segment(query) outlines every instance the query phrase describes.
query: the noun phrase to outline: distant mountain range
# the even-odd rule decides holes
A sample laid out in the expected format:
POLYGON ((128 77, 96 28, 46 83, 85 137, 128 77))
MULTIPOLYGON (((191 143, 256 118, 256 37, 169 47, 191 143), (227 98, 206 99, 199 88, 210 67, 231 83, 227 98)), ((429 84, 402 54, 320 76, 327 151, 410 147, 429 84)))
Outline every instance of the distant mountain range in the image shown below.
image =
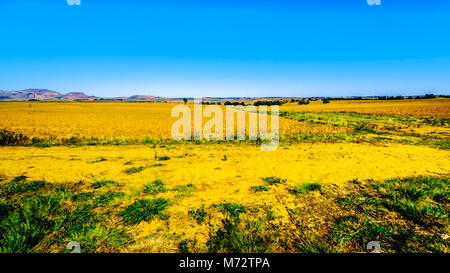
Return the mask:
MULTIPOLYGON (((45 89, 24 89, 26 90, 8 91, 0 91, 0 101, 153 101, 182 102, 184 98, 171 98, 147 95, 134 95, 127 97, 112 97, 106 98, 94 96, 89 96, 81 92, 72 92, 65 94, 56 91, 45 89)), ((250 100, 255 98, 245 97, 206 97, 202 100, 212 101, 233 100, 250 100)), ((186 98, 190 101, 194 100, 194 98, 190 98, 186 98)))
MULTIPOLYGON (((94 96, 89 96, 81 92, 72 92, 65 94, 59 92, 46 89, 24 89, 26 90, 8 91, 0 91, 0 101, 153 101, 182 102, 184 98, 171 98, 147 95, 134 95, 127 97, 114 97, 106 98, 94 96)), ((329 99, 338 100, 342 100, 351 99, 355 100, 368 99, 380 99, 384 100, 388 99, 419 98, 450 97, 449 95, 434 95, 430 93, 425 95, 405 96, 374 96, 362 97, 358 96, 346 97, 328 97, 329 99)), ((259 99, 282 99, 301 98, 299 97, 203 97, 203 101, 218 102, 227 100, 234 101, 243 101, 259 99)), ((308 99, 320 99, 325 97, 311 97, 308 99)), ((187 97, 186 99, 191 102, 194 98, 187 97)))
POLYGON ((160 97, 155 96, 139 95, 135 95, 128 97, 107 98, 103 98, 95 96, 89 96, 81 92, 72 92, 65 94, 59 92, 46 89, 24 89, 26 90, 8 91, 0 91, 0 101, 48 101, 71 100, 96 101, 97 100, 111 100, 134 101, 164 101, 167 99, 160 97))

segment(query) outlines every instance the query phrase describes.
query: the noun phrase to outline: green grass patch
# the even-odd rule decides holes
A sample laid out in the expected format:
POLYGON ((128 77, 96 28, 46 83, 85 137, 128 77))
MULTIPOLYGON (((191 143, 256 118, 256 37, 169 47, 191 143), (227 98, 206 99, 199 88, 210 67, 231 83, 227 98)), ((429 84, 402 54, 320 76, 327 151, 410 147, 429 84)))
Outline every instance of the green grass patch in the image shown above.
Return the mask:
POLYGON ((119 184, 115 181, 111 180, 101 180, 93 183, 91 185, 92 188, 97 189, 104 187, 108 187, 119 184))
POLYGON ((141 199, 137 200, 132 204, 128 206, 122 211, 118 215, 122 217, 124 224, 129 225, 136 225, 143 221, 150 221, 157 216, 161 219, 167 219, 168 215, 164 213, 166 207, 170 204, 169 200, 160 198, 153 199, 141 199))
POLYGON ((381 143, 390 142, 414 145, 424 145, 436 148, 448 149, 448 141, 444 138, 440 139, 430 134, 422 134, 408 130, 425 126, 433 126, 443 128, 450 128, 450 119, 446 118, 397 115, 371 114, 348 112, 318 112, 296 111, 280 111, 280 116, 302 122, 307 122, 313 124, 320 124, 352 129, 347 132, 336 134, 301 134, 290 136, 286 136, 286 140, 314 142, 360 142, 381 143))
POLYGON ((446 150, 450 149, 450 143, 449 141, 445 141, 443 142, 439 142, 438 144, 438 148, 442 149, 446 149, 446 150))
POLYGON ((206 213, 204 204, 202 204, 201 207, 195 210, 189 210, 188 215, 195 219, 196 220, 198 224, 202 224, 204 221, 206 217, 207 213, 206 213))
POLYGON ((332 242, 337 251, 347 252, 349 247, 353 248, 353 251, 365 251, 365 247, 369 241, 378 241, 381 246, 382 252, 416 253, 433 252, 443 252, 446 248, 446 241, 437 235, 425 235, 416 233, 415 227, 398 225, 394 223, 388 223, 384 221, 379 223, 367 217, 361 217, 353 215, 339 218, 336 223, 332 228, 330 234, 332 242))
POLYGON ((393 179, 382 181, 367 181, 352 185, 347 190, 351 192, 339 197, 335 201, 351 215, 339 218, 331 230, 331 237, 333 242, 337 247, 338 251, 348 252, 349 250, 364 251, 364 247, 368 241, 379 241, 384 252, 449 252, 449 244, 442 234, 448 234, 449 222, 449 213, 450 195, 448 178, 432 177, 412 177, 393 179))
POLYGON ((245 212, 246 211, 246 207, 242 205, 233 203, 220 203, 222 204, 217 204, 213 205, 213 206, 229 216, 233 218, 239 218, 239 216, 240 214, 245 212))
POLYGON ((300 194, 306 194, 312 191, 321 191, 322 187, 320 184, 316 183, 303 183, 305 184, 295 186, 290 189, 290 192, 293 194, 299 195, 300 194))
POLYGON ((125 196, 125 194, 121 192, 106 192, 97 197, 93 199, 94 206, 104 206, 110 203, 115 199, 117 198, 121 198, 125 196))
POLYGON ((243 205, 229 203, 215 204, 214 206, 226 214, 226 218, 222 222, 222 227, 213 232, 210 233, 210 237, 206 244, 210 252, 245 253, 265 253, 270 252, 274 244, 276 244, 276 236, 272 230, 260 219, 247 219, 243 222, 239 216, 247 210, 243 205))
POLYGON ((94 194, 91 192, 80 192, 82 193, 78 193, 71 195, 71 201, 84 201, 91 200, 93 198, 94 194))
POLYGON ((196 189, 194 185, 192 184, 187 184, 185 185, 178 185, 176 186, 171 190, 176 191, 177 191, 177 195, 176 193, 175 197, 179 198, 192 196, 193 193, 196 189))
MULTIPOLYGON (((121 246, 129 242, 129 238, 124 229, 106 226, 106 215, 93 212, 94 207, 90 201, 73 192, 81 185, 77 183, 71 183, 67 185, 54 185, 46 182, 46 192, 31 192, 27 195, 23 195, 21 191, 14 191, 8 195, 8 200, 0 198, 0 253, 27 253, 32 252, 65 251, 65 245, 70 241, 79 241, 82 247, 82 252, 101 252, 115 251, 121 246), (69 200, 75 202, 75 206, 67 206, 69 200)), ((15 181, 26 182, 22 178, 15 181)))
POLYGON ((49 184, 46 182, 41 180, 33 181, 29 181, 13 179, 7 186, 7 194, 17 194, 29 192, 34 191, 36 191, 47 186, 49 184))
POLYGON ((442 226, 448 225, 449 219, 450 189, 448 178, 428 177, 414 177, 412 178, 396 179, 379 182, 374 184, 374 187, 381 196, 383 206, 390 210, 396 211, 406 218, 420 225, 431 226, 437 225, 442 226))
POLYGON ((266 177, 261 179, 268 185, 272 185, 284 183, 286 182, 286 179, 282 179, 277 177, 266 177))
POLYGON ((98 157, 97 159, 93 161, 89 161, 88 163, 92 163, 90 164, 97 163, 107 161, 107 159, 103 157, 98 157))
POLYGON ((124 172, 129 175, 140 172, 146 169, 146 167, 144 166, 140 166, 138 167, 132 167, 125 170, 124 172))
POLYGON ((155 179, 155 180, 146 184, 145 184, 143 192, 147 194, 156 195, 159 193, 162 193, 168 191, 167 187, 166 189, 165 187, 165 183, 160 179, 155 179))
POLYGON ((257 186, 253 186, 249 189, 253 192, 258 192, 269 191, 270 187, 269 189, 269 186, 263 185, 259 185, 257 186))

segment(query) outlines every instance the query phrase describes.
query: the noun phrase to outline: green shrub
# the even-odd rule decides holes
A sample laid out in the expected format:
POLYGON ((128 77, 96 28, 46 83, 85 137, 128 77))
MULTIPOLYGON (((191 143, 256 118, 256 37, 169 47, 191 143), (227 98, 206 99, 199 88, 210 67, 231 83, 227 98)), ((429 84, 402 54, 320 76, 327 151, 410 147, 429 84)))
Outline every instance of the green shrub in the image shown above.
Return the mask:
POLYGON ((19 175, 21 176, 18 176, 11 180, 13 181, 10 182, 19 182, 24 181, 28 178, 24 175, 19 175))
POLYGON ((21 133, 17 133, 6 129, 1 129, 0 132, 0 145, 4 146, 8 146, 23 145, 28 144, 29 140, 29 138, 21 133))

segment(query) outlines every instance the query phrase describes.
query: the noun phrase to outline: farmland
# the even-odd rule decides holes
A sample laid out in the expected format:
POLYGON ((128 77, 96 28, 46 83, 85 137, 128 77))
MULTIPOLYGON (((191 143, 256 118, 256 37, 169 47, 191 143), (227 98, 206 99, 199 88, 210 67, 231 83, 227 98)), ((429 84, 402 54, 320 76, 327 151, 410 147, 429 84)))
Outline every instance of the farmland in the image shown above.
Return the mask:
POLYGON ((261 152, 259 141, 173 141, 170 136, 171 127, 176 118, 169 116, 174 104, 166 103, 87 102, 13 102, 0 104, 0 130, 4 129, 0 150, 0 252, 64 252, 68 241, 79 241, 84 252, 364 252, 368 241, 379 240, 384 252, 449 252, 450 144, 450 99, 396 101, 333 101, 327 105, 317 101, 307 105, 288 103, 280 107, 280 143, 277 151, 261 152))
MULTIPOLYGON (((163 103, 132 103, 110 102, 89 103, 83 102, 74 103, 66 102, 31 103, 22 102, 0 103, 0 114, 2 118, 0 122, 0 128, 6 128, 12 131, 26 135, 31 139, 35 137, 48 143, 58 143, 63 139, 69 139, 73 137, 78 140, 83 138, 88 139, 96 143, 115 142, 132 143, 156 140, 171 140, 171 126, 178 119, 171 116, 171 110, 177 104, 163 103)), ((280 122, 280 135, 292 135, 300 133, 329 134, 337 133, 346 130, 329 125, 318 124, 312 125, 282 118, 280 122)))
POLYGON ((319 101, 314 101, 307 105, 300 105, 293 103, 288 104, 283 107, 287 110, 307 111, 318 112, 352 112, 374 114, 397 115, 407 115, 429 117, 437 117, 450 118, 450 103, 449 99, 443 98, 439 99, 429 100, 420 99, 412 100, 394 100, 390 101, 376 100, 339 100, 329 104, 324 104, 319 101))

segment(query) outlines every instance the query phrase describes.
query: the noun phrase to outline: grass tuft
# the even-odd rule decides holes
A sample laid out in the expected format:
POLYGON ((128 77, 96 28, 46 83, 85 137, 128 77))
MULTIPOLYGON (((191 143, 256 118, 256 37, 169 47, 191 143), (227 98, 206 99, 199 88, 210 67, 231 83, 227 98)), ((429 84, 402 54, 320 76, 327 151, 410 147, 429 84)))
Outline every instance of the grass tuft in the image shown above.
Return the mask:
POLYGON ((113 185, 115 185, 118 183, 112 180, 99 180, 101 181, 97 181, 91 184, 91 187, 95 189, 101 188, 104 187, 109 187, 113 185))
POLYGON ((13 179, 7 186, 7 193, 10 194, 17 194, 29 192, 34 191, 36 191, 47 186, 49 184, 44 181, 40 180, 27 182, 23 179, 17 180, 18 179, 13 179))
POLYGON ((282 179, 277 177, 267 177, 263 178, 263 181, 268 185, 272 185, 284 183, 286 182, 286 179, 282 179))
POLYGON ((124 193, 120 192, 108 192, 103 194, 102 194, 94 199, 93 202, 95 207, 102 206, 104 206, 112 202, 114 199, 124 197, 125 195, 124 193))
POLYGON ((122 211, 118 215, 122 217, 124 224, 129 225, 136 225, 143 221, 149 222, 156 216, 163 220, 169 217, 163 213, 166 208, 170 203, 169 200, 160 198, 150 199, 141 199, 137 200, 132 204, 128 206, 122 211))
POLYGON ((222 204, 218 204, 212 205, 216 208, 217 208, 231 217, 235 218, 239 218, 239 216, 240 214, 245 212, 246 211, 246 207, 242 205, 238 204, 230 203, 220 203, 222 204))
POLYGON ((316 183, 303 183, 305 184, 295 186, 289 191, 293 194, 299 195, 297 194, 306 194, 312 191, 320 191, 322 187, 320 184, 316 183))
POLYGON ((259 185, 257 186, 253 186, 249 189, 253 192, 256 192, 269 191, 270 187, 269 189, 269 186, 263 185, 259 185))
POLYGON ((168 189, 164 187, 165 183, 160 179, 155 179, 155 180, 146 184, 145 184, 143 192, 147 194, 156 195, 159 193, 162 193, 167 191, 168 189))
POLYGON ((129 175, 140 172, 146 169, 146 167, 144 166, 140 166, 138 167, 134 167, 126 169, 124 172, 129 175))
POLYGON ((203 223, 207 214, 205 210, 205 207, 203 203, 201 206, 201 207, 195 210, 189 210, 188 215, 195 219, 199 225, 200 224, 203 223))
POLYGON ((185 185, 178 185, 176 186, 171 190, 176 191, 177 191, 177 195, 176 193, 175 197, 179 198, 192 196, 193 193, 196 189, 194 185, 192 184, 187 184, 185 185))

